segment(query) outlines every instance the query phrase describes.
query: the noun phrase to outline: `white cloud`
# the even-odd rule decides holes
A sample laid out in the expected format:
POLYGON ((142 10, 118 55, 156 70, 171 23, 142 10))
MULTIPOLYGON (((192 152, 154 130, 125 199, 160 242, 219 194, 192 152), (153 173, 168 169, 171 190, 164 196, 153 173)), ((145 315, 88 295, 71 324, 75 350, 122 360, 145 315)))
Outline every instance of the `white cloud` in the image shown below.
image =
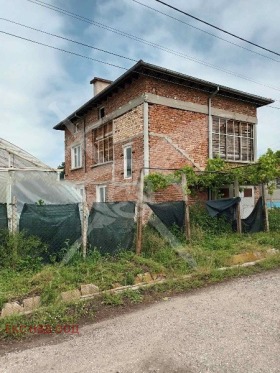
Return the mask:
MULTIPOLYGON (((68 115, 90 98, 92 89, 89 85, 89 80, 94 76, 102 76, 109 79, 115 79, 124 72, 122 70, 72 56, 5 35, 0 34, 0 60, 1 82, 0 88, 1 116, 0 136, 20 146, 52 166, 56 166, 63 160, 64 142, 62 133, 51 129, 55 124, 68 115)), ((207 62, 249 77, 253 80, 280 88, 279 64, 225 43, 149 10, 129 0, 93 2, 85 0, 77 4, 47 0, 49 2, 142 38, 207 62), (92 13, 85 13, 84 8, 91 9, 92 13)), ((0 0, 1 16, 41 29, 69 37, 137 60, 140 59, 207 80, 259 95, 280 99, 280 92, 233 76, 186 59, 175 56, 130 39, 52 11, 26 1, 18 0, 11 2, 0 0)), ((181 1, 176 0, 172 4, 231 31, 277 51, 280 50, 278 14, 280 10, 280 3, 270 0, 264 2, 257 0, 252 2, 217 0, 213 3, 200 0, 181 1)), ((134 63, 28 30, 0 20, 0 29, 12 33, 109 62, 128 68, 134 63)), ((275 149, 280 148, 280 127, 279 120, 280 110, 264 108, 259 110, 259 153, 263 153, 269 146, 275 149)), ((141 0, 146 4, 213 33, 215 30, 148 0, 141 0)), ((267 55, 280 60, 280 57, 274 56, 222 34, 216 34, 220 36, 267 55)), ((280 106, 280 102, 276 102, 275 106, 280 106)))

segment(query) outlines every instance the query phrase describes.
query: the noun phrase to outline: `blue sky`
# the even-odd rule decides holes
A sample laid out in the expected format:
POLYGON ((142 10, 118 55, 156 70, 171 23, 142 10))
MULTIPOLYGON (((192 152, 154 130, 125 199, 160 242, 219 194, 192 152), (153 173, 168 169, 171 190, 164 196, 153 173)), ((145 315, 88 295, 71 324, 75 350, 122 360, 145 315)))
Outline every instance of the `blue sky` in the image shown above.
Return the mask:
MULTIPOLYGON (((46 3, 59 7, 88 18, 105 26, 101 27, 59 13, 25 0, 0 0, 1 18, 12 20, 32 27, 69 38, 137 60, 139 59, 220 84, 280 101, 280 57, 271 54, 239 41, 177 13, 152 0, 138 0, 141 2, 199 28, 278 61, 255 54, 206 34, 192 27, 169 18, 131 0, 45 0, 46 3), (178 56, 147 44, 149 42, 185 55, 178 56), (132 35, 134 39, 109 31, 108 26, 132 35), (215 69, 189 59, 191 58, 215 66, 215 69), (242 75, 261 84, 258 84, 235 76, 242 75), (135 37, 144 39, 147 43, 136 41, 135 37), (218 68, 234 73, 229 75, 218 68)), ((55 167, 64 160, 64 141, 63 132, 52 130, 53 126, 89 99, 92 95, 92 87, 88 82, 95 76, 113 80, 125 71, 123 70, 37 45, 0 33, 0 104, 1 114, 0 136, 31 153, 46 163, 55 167)), ((227 0, 217 0, 210 2, 199 0, 169 0, 169 3, 254 42, 276 51, 280 53, 280 26, 279 22, 280 2, 269 0, 265 2, 258 0, 228 2, 227 0)), ((14 34, 127 68, 131 67, 134 62, 81 46, 18 26, 1 19, 0 30, 14 34)), ((280 110, 269 108, 261 108, 258 112, 259 121, 258 130, 258 143, 259 155, 265 152, 268 147, 280 149, 280 110)), ((274 105, 280 107, 280 102, 276 101, 274 105)))

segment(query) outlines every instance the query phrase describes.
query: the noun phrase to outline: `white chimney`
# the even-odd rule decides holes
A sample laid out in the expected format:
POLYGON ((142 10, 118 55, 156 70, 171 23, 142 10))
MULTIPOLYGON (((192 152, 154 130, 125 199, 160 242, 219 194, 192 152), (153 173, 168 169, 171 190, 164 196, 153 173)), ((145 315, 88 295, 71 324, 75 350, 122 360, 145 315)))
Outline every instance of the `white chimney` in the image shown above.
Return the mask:
POLYGON ((94 77, 94 79, 90 81, 90 84, 93 84, 93 95, 95 96, 103 90, 112 83, 112 81, 97 77, 94 77))

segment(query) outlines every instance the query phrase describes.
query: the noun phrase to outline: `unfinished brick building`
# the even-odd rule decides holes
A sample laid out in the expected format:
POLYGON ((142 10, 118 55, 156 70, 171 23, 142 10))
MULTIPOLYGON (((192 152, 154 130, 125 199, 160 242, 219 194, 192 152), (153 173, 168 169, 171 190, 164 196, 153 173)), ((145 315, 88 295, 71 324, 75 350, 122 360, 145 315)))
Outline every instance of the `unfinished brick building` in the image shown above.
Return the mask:
MULTIPOLYGON (((153 168, 179 168, 187 164, 198 170, 203 170, 208 158, 219 156, 229 162, 248 163, 256 160, 257 108, 272 103, 272 100, 239 91, 195 78, 140 61, 113 82, 98 78, 93 78, 94 97, 53 128, 65 131, 65 178, 75 182, 78 188, 86 194, 89 205, 94 201, 137 201, 137 183, 141 169, 145 167, 145 175, 153 168)), ((174 190, 168 190, 161 196, 165 200, 182 199, 174 190)))

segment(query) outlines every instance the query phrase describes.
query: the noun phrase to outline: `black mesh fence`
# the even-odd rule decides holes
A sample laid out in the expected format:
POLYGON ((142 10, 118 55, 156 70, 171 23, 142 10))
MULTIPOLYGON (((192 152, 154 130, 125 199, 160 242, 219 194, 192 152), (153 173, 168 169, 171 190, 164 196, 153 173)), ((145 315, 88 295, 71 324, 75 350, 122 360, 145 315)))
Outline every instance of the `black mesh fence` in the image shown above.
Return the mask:
POLYGON ((72 245, 76 241, 81 239, 81 225, 79 209, 79 204, 51 205, 47 205, 25 204, 22 211, 19 223, 19 231, 25 230, 30 235, 38 236, 42 241, 48 245, 49 249, 48 255, 57 254, 72 245))
POLYGON ((103 254, 112 254, 121 249, 131 250, 133 247, 135 228, 135 202, 97 202, 94 203, 90 212, 88 223, 88 243, 91 250, 95 248, 99 250, 103 254))
POLYGON ((264 222, 265 220, 265 216, 263 206, 263 201, 262 197, 260 197, 257 202, 252 212, 247 218, 243 219, 242 220, 242 232, 247 233, 253 233, 257 232, 264 231, 265 226, 264 222))
POLYGON ((153 212, 161 221, 167 228, 170 228, 175 225, 181 228, 184 226, 185 212, 185 202, 183 201, 170 201, 172 202, 154 203, 147 203, 147 204, 151 209, 153 212))
POLYGON ((7 229, 8 227, 7 209, 7 205, 1 203, 0 206, 0 229, 7 229))

